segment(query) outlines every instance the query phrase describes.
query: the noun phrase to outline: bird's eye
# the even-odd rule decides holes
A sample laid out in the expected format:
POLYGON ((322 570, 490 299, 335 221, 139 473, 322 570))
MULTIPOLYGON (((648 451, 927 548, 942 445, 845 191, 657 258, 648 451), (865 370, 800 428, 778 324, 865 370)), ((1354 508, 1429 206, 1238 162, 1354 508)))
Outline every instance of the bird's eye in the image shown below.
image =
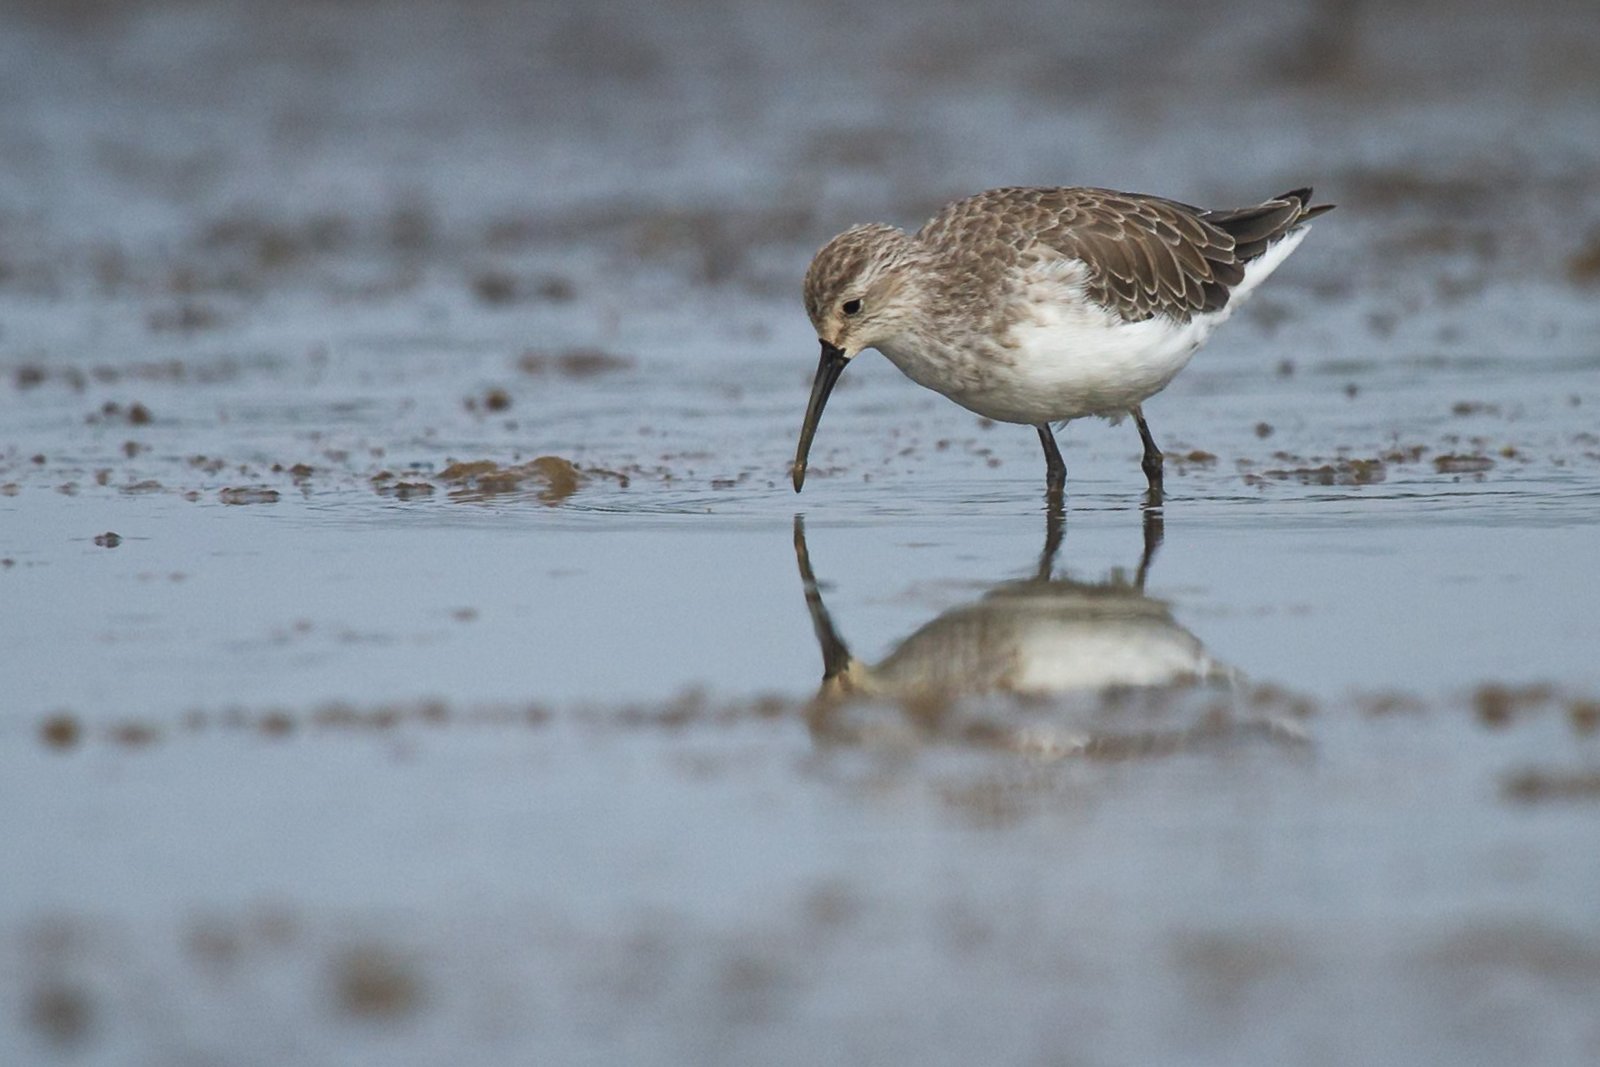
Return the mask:
POLYGON ((862 307, 862 301, 859 299, 852 299, 844 302, 841 306, 841 311, 848 316, 852 316, 860 312, 862 307))

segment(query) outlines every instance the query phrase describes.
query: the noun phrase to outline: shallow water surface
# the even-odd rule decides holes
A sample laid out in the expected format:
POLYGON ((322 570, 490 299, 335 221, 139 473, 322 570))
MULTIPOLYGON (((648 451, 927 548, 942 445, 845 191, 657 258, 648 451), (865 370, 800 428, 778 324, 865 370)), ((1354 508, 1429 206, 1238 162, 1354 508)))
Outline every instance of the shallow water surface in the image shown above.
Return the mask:
POLYGON ((1051 19, 872 11, 607 5, 586 16, 499 6, 299 6, 293 27, 247 4, 14 7, 0 54, 0 662, 0 1058, 9 1063, 855 1062, 1004 1063, 1591 1063, 1599 1056, 1600 580, 1600 311, 1598 30, 1581 5, 1363 8, 1239 2, 1220 20, 1156 2, 1051 19), (1062 431, 1070 499, 1050 515, 1033 431, 979 421, 867 355, 850 366, 822 422, 804 495, 787 478, 816 349, 795 290, 814 247, 864 216, 912 224, 948 196, 999 183, 1067 180, 1239 203, 1311 180, 1340 207, 1146 412, 1167 453, 1167 506, 1146 510, 1134 427, 1086 421, 1062 431))

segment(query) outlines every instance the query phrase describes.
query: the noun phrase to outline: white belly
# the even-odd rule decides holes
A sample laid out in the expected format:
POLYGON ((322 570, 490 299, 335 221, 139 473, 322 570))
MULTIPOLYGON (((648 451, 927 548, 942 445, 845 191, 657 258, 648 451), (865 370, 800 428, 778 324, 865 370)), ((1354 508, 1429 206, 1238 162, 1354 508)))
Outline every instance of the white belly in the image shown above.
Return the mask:
POLYGON ((1091 415, 1118 418, 1168 385, 1209 335, 1221 313, 1178 324, 1162 317, 1128 324, 1095 311, 1096 322, 1081 321, 1091 316, 1068 313, 1049 316, 1045 321, 1013 331, 1015 346, 1006 353, 1010 360, 992 360, 982 390, 951 398, 989 417, 1004 421, 1032 424, 1063 421, 1091 415))

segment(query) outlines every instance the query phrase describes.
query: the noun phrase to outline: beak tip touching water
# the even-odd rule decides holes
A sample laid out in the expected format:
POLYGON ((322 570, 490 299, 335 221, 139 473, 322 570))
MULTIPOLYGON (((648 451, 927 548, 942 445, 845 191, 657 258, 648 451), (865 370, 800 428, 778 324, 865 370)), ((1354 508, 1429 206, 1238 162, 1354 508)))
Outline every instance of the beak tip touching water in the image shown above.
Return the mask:
POLYGON ((793 485, 797 493, 801 491, 807 470, 807 460, 812 440, 827 400, 848 360, 843 351, 823 340, 821 346, 821 355, 802 427, 796 455, 792 468, 793 485))

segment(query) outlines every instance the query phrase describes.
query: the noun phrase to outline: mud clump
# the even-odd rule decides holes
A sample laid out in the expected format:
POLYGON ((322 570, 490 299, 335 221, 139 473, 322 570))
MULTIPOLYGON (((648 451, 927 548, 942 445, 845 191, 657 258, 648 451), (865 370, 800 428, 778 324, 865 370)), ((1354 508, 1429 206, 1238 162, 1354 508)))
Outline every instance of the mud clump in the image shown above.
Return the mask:
POLYGON ((1537 708, 1549 702, 1555 696, 1551 686, 1538 684, 1516 687, 1493 683, 1488 683, 1476 688, 1471 697, 1473 711, 1482 724, 1491 728, 1501 728, 1509 725, 1518 714, 1537 708))
POLYGON ((558 352, 526 351, 517 359, 517 367, 524 373, 537 376, 550 374, 580 379, 629 370, 636 366, 633 358, 612 353, 596 348, 575 348, 558 352))
POLYGON ((1576 700, 1569 705, 1568 712, 1572 728, 1579 734, 1586 735, 1594 733, 1600 726, 1600 701, 1576 700))
POLYGON ((92 1001, 87 992, 77 986, 53 983, 36 988, 30 996, 26 1016, 30 1028, 52 1043, 61 1046, 76 1044, 88 1035, 93 1022, 94 1013, 92 1001))
MULTIPOLYGON (((1171 470, 1180 475, 1187 474, 1190 468, 1206 470, 1215 467, 1220 458, 1215 454, 1202 450, 1197 449, 1186 452, 1166 452, 1163 457, 1171 470)), ((975 454, 988 456, 987 465, 991 467, 999 467, 999 460, 989 454, 989 449, 975 449, 975 454)), ((902 451, 901 455, 911 455, 915 449, 907 448, 902 451)))
POLYGON ((1430 449, 1423 445, 1413 444, 1411 445, 1398 445, 1381 454, 1379 458, 1390 464, 1420 463, 1424 454, 1430 449))
POLYGON ((125 421, 131 425, 140 426, 149 425, 153 420, 152 412, 142 403, 135 402, 126 407, 115 401, 107 401, 101 405, 98 412, 89 416, 87 420, 89 423, 116 421, 125 421))
POLYGON ((216 972, 224 972, 236 967, 246 948, 239 933, 232 925, 214 920, 206 920, 192 925, 184 935, 184 951, 196 964, 216 972))
POLYGON ((1503 783, 1502 792, 1505 799, 1523 803, 1535 803, 1555 801, 1600 801, 1600 770, 1587 770, 1574 772, 1530 769, 1507 776, 1503 783))
POLYGON ((1387 476, 1387 466, 1382 458, 1341 458, 1315 466, 1306 465, 1269 469, 1257 475, 1247 475, 1244 480, 1249 484, 1263 485, 1266 480, 1281 481, 1296 481, 1303 485, 1342 486, 1358 486, 1383 482, 1387 476))
POLYGON ((518 296, 518 288, 517 279, 511 275, 500 271, 484 271, 473 277, 471 281, 472 291, 479 301, 488 305, 505 305, 515 302, 518 296))
POLYGON ((1495 465, 1495 461, 1487 456, 1464 454, 1450 454, 1438 456, 1434 460, 1435 469, 1442 474, 1481 473, 1492 469, 1495 465))
POLYGON ((1573 284, 1584 287, 1600 286, 1600 233, 1591 237, 1582 248, 1570 257, 1567 264, 1567 276, 1573 284))
POLYGON ((220 490, 218 496, 223 504, 240 506, 244 505, 276 503, 280 498, 280 492, 269 487, 253 486, 251 487, 231 487, 220 490))
POLYGON ((424 1000, 421 980, 410 963, 385 948, 366 946, 349 950, 335 962, 333 979, 336 1009, 340 1014, 353 1019, 373 1021, 393 1021, 414 1014, 424 1000))
POLYGON ((286 712, 279 710, 265 712, 257 721, 258 732, 263 736, 270 738, 283 738, 293 733, 296 725, 295 720, 286 712))
POLYGON ((302 221, 282 221, 235 215, 212 221, 200 234, 200 247, 207 252, 220 255, 241 266, 265 272, 278 271, 318 256, 324 256, 347 248, 354 237, 352 222, 340 216, 318 215, 302 221))
POLYGON ((555 456, 545 456, 536 459, 527 465, 535 469, 548 483, 546 489, 540 492, 539 499, 548 504, 559 503, 577 491, 580 482, 578 469, 569 461, 555 456))
POLYGON ((469 411, 477 411, 481 410, 493 413, 503 412, 510 409, 512 405, 512 398, 504 388, 494 387, 489 389, 480 397, 469 397, 465 402, 464 406, 469 411))
POLYGON ((441 480, 449 482, 466 482, 492 475, 502 470, 499 464, 489 459, 479 461, 465 461, 452 463, 437 475, 441 480))
POLYGON ((571 281, 558 275, 548 275, 532 278, 523 278, 504 270, 489 269, 478 272, 470 278, 469 287, 480 303, 492 307, 501 307, 536 301, 565 302, 575 299, 575 287, 571 281))
POLYGON ((489 460, 452 463, 437 475, 438 479, 454 486, 447 494, 451 500, 468 502, 489 500, 495 497, 533 492, 542 503, 553 506, 562 503, 576 492, 587 478, 571 461, 555 456, 542 456, 523 464, 504 466, 489 460))
POLYGON ((433 484, 426 482, 413 482, 382 480, 374 478, 374 490, 381 496, 391 497, 401 501, 431 497, 436 490, 433 484))
POLYGON ((185 302, 176 307, 152 311, 147 317, 147 326, 153 333, 191 333, 218 327, 222 322, 222 317, 216 310, 206 305, 193 302, 185 302))
POLYGON ((48 717, 40 724, 39 733, 40 740, 48 747, 60 750, 74 748, 82 738, 82 728, 76 717, 69 713, 61 712, 48 717))
POLYGON ((1420 714, 1426 710, 1426 704, 1418 698, 1410 694, 1396 692, 1371 694, 1361 699, 1360 704, 1363 711, 1370 716, 1378 717, 1408 714, 1420 714))
POLYGON ((160 731, 154 726, 145 722, 130 721, 116 724, 109 732, 109 738, 115 744, 129 748, 144 748, 160 740, 160 731))

